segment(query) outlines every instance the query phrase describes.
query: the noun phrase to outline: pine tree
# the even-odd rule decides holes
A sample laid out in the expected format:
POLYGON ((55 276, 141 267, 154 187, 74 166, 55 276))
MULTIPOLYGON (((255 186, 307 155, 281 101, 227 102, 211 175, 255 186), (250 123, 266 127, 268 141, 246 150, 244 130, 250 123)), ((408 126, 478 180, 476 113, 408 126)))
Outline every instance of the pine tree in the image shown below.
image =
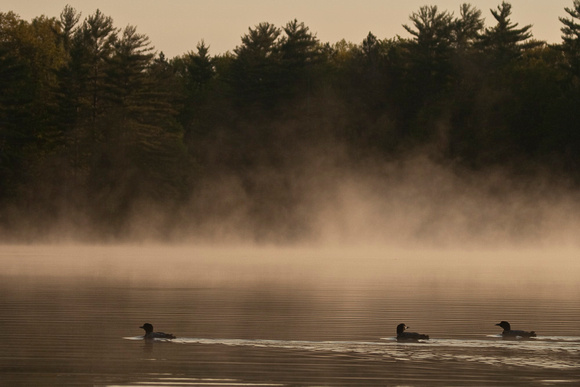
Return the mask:
POLYGON ((248 33, 242 37, 242 44, 234 49, 236 57, 232 67, 231 80, 235 99, 243 106, 264 107, 271 107, 275 104, 280 82, 279 74, 280 66, 280 52, 278 39, 281 33, 280 29, 269 23, 261 23, 254 28, 250 28, 248 33))
POLYGON ((566 56, 568 67, 572 75, 578 79, 580 76, 580 0, 574 0, 573 7, 565 9, 569 16, 565 18, 560 16, 559 21, 565 25, 561 28, 563 41, 561 47, 566 56))
POLYGON ((114 44, 117 39, 117 30, 113 25, 113 20, 98 11, 86 18, 82 25, 74 34, 71 52, 71 65, 75 71, 79 89, 79 109, 81 113, 80 120, 88 126, 94 141, 99 139, 98 119, 105 113, 105 89, 106 69, 114 49, 114 44))
POLYGON ((531 40, 532 34, 531 29, 533 25, 527 25, 521 28, 517 28, 519 24, 511 22, 510 18, 512 11, 511 3, 503 2, 494 10, 490 10, 497 23, 494 27, 487 28, 481 37, 479 45, 485 53, 490 54, 495 60, 498 66, 502 66, 520 57, 524 51, 541 45, 542 43, 531 40))
POLYGON ((484 23, 481 11, 468 4, 462 4, 460 7, 460 16, 455 21, 454 32, 453 30, 454 38, 453 38, 455 47, 460 51, 464 51, 472 48, 479 38, 484 28, 484 23))

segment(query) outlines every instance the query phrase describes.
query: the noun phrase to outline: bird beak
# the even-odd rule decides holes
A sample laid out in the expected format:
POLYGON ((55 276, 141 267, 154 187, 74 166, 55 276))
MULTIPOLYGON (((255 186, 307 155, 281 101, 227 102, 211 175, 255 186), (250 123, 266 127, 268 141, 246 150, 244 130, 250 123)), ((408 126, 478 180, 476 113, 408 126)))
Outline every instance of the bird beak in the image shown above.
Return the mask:
POLYGON ((497 324, 494 325, 496 326, 501 326, 499 323, 497 324))
POLYGON ((144 326, 140 326, 139 328, 144 329, 144 326))

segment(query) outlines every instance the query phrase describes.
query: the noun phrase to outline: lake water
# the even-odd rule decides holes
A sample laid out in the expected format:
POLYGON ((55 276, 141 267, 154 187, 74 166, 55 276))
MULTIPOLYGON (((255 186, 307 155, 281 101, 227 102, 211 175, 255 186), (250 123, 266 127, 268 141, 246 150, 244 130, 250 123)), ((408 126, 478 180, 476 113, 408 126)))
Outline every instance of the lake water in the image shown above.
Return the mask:
POLYGON ((4 246, 0 248, 0 328, 4 335, 0 343, 0 386, 65 385, 126 386, 289 386, 304 385, 345 386, 352 385, 449 386, 580 385, 580 251, 571 249, 459 251, 401 250, 382 248, 212 248, 181 246, 4 246), (514 329, 536 330, 538 338, 527 341, 503 341, 495 324, 502 320, 510 321, 514 329), (432 338, 427 343, 397 343, 394 339, 396 325, 402 322, 432 338), (139 327, 149 321, 158 330, 176 334, 176 340, 145 342, 139 327))

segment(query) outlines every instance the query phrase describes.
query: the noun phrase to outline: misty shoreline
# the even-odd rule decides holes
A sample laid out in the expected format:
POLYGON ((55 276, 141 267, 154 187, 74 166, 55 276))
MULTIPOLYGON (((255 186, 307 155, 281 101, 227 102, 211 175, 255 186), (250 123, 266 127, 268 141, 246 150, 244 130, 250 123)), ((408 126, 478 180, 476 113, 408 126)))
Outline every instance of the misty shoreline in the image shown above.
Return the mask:
POLYGON ((580 138, 578 110, 580 91, 575 7, 562 10, 562 43, 550 44, 533 39, 533 26, 511 21, 518 13, 504 1, 488 14, 469 5, 461 5, 459 14, 426 5, 410 15, 406 28, 411 38, 380 38, 371 33, 360 43, 322 43, 306 24, 295 19, 280 27, 264 22, 249 28, 232 52, 211 56, 210 46, 201 40, 192 51, 170 59, 155 50, 147 36, 132 26, 117 29, 112 18, 98 10, 86 17, 67 5, 59 17, 40 16, 29 23, 12 12, 0 12, 0 66, 3 95, 0 101, 0 241, 17 244, 77 241, 84 243, 180 242, 272 244, 384 244, 440 246, 576 243, 574 232, 580 216, 580 138))

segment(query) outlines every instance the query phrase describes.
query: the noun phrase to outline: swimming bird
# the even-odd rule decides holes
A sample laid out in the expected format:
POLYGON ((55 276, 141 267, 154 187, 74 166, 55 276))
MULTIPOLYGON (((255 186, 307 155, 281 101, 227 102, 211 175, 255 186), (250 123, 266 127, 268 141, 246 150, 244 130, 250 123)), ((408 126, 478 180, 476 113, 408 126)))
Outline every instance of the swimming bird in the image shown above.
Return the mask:
POLYGON ((517 339, 518 337, 523 338, 527 338, 536 337, 536 333, 533 331, 530 332, 518 330, 511 330, 511 326, 509 322, 505 321, 501 321, 500 323, 494 325, 502 327, 503 328, 502 337, 505 339, 517 339))
POLYGON ((406 332, 405 330, 409 328, 410 327, 406 326, 403 322, 397 326, 397 341, 409 341, 428 340, 430 336, 423 334, 421 334, 413 332, 406 332))
POLYGON ((153 339, 157 338, 162 339, 174 339, 177 337, 172 334, 170 334, 162 332, 154 332, 153 329, 153 325, 149 323, 145 323, 144 325, 139 328, 146 330, 145 331, 144 339, 153 339))

